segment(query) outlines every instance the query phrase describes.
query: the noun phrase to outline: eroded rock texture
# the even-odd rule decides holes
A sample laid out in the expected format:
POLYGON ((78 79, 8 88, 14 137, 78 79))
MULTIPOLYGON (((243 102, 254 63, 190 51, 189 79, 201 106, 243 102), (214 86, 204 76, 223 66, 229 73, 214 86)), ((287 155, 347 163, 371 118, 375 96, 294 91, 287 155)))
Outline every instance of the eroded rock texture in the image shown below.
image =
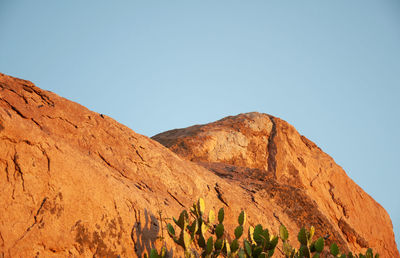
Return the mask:
MULTIPOLYGON (((276 118, 256 113, 227 118, 213 124, 164 133, 155 138, 179 154, 177 155, 152 139, 138 134, 108 117, 91 111, 80 105, 34 86, 31 82, 0 74, 0 257, 7 257, 128 257, 138 257, 153 247, 159 247, 163 243, 158 237, 167 234, 160 222, 160 215, 167 220, 192 204, 199 196, 204 197, 208 208, 226 208, 226 227, 231 233, 236 223, 236 216, 244 207, 248 215, 248 222, 265 224, 276 234, 280 223, 284 223, 294 233, 302 226, 316 225, 318 235, 330 233, 331 239, 343 245, 343 250, 360 250, 369 245, 386 257, 399 257, 389 216, 377 203, 348 178, 332 159, 305 138, 298 135, 290 125, 276 118)), ((180 256, 181 251, 165 236, 170 255, 180 256)), ((296 236, 292 233, 291 239, 294 244, 296 236)))
POLYGON ((305 137, 299 134, 293 126, 278 118, 268 115, 254 112, 225 118, 213 123, 168 131, 152 137, 182 157, 205 167, 235 185, 239 185, 252 195, 252 201, 258 205, 268 202, 273 202, 277 207, 263 209, 263 213, 270 213, 278 220, 288 225, 292 232, 298 232, 298 227, 314 225, 317 229, 317 234, 321 236, 331 235, 330 239, 340 244, 344 249, 358 252, 369 246, 379 251, 384 257, 398 257, 391 221, 386 211, 346 175, 345 171, 335 163, 333 159, 305 137))

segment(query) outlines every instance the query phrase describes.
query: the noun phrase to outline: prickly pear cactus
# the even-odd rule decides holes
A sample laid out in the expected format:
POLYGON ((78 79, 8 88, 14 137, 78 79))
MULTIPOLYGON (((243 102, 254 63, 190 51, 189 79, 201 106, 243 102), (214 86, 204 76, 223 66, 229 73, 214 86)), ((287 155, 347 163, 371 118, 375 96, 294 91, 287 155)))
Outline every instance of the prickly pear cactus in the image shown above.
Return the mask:
MULTIPOLYGON (((181 212, 178 219, 172 218, 175 224, 176 228, 170 223, 166 224, 166 229, 169 235, 177 245, 182 247, 186 258, 199 256, 206 258, 225 257, 254 258, 273 257, 280 238, 282 242, 282 248, 281 252, 288 258, 298 258, 302 257, 311 258, 319 258, 325 248, 325 241, 323 237, 319 237, 314 241, 315 228, 313 226, 308 230, 305 228, 301 228, 297 236, 299 246, 298 250, 289 243, 289 233, 287 229, 284 225, 280 226, 278 236, 271 235, 268 229, 259 224, 254 227, 249 226, 247 237, 243 237, 247 217, 245 211, 241 211, 238 217, 238 224, 234 230, 233 234, 228 236, 228 234, 225 230, 224 221, 225 213, 223 208, 219 209, 217 216, 212 208, 208 212, 208 216, 206 216, 206 207, 204 199, 200 198, 190 209, 191 217, 185 209, 181 212)), ((368 249, 365 254, 353 255, 352 253, 344 254, 340 254, 340 249, 336 244, 332 244, 329 248, 331 257, 350 258, 379 258, 379 254, 374 255, 372 249, 368 249)), ((161 258, 168 257, 165 246, 158 253, 156 249, 152 249, 149 255, 145 254, 145 258, 161 258)))

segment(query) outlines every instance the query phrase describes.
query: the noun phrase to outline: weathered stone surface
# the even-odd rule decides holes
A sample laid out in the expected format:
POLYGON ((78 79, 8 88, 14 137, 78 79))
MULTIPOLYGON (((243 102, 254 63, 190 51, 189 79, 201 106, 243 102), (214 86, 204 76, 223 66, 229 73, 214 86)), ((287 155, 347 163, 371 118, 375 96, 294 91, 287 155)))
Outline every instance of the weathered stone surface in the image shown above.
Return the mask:
POLYGON ((319 148, 312 142, 297 132, 293 126, 278 118, 266 114, 254 113, 249 113, 225 118, 213 123, 168 131, 152 137, 185 159, 195 162, 213 171, 223 178, 228 178, 251 192, 256 203, 262 203, 266 200, 270 200, 281 208, 273 211, 276 217, 285 217, 284 222, 289 225, 292 232, 297 232, 298 227, 313 225, 317 227, 317 233, 321 235, 330 234, 330 239, 340 243, 345 249, 358 252, 370 247, 380 252, 383 257, 399 257, 390 217, 384 209, 347 176, 343 169, 335 163, 333 159, 319 148))
POLYGON ((126 257, 139 255, 160 242, 156 238, 161 232, 157 218, 159 209, 163 212, 163 217, 170 217, 179 213, 184 206, 188 208, 197 197, 204 196, 210 205, 221 206, 213 186, 218 183, 223 190, 239 191, 232 196, 239 196, 245 192, 236 186, 231 190, 228 184, 212 173, 201 167, 181 159, 157 142, 136 133, 106 116, 92 112, 79 105, 36 87, 32 83, 4 75, 0 75, 0 179, 0 256, 10 257, 57 256, 94 256, 100 257, 120 255, 126 257))
MULTIPOLYGON (((318 235, 331 233, 331 239, 341 243, 344 249, 358 250, 368 244, 386 257, 399 257, 395 244, 389 217, 384 210, 348 178, 343 171, 334 164, 333 160, 304 138, 297 135, 294 129, 279 119, 272 123, 269 116, 256 114, 244 115, 225 119, 224 126, 219 128, 211 124, 207 133, 203 126, 193 127, 190 134, 185 128, 172 137, 164 137, 164 141, 170 141, 171 148, 182 139, 182 135, 191 136, 181 143, 187 146, 181 147, 183 159, 152 139, 138 134, 108 117, 91 111, 80 105, 38 88, 30 82, 0 74, 0 257, 76 257, 80 256, 111 257, 138 257, 153 247, 159 247, 163 242, 156 237, 166 233, 159 219, 160 210, 163 218, 175 217, 183 208, 187 208, 201 195, 206 201, 207 209, 225 207, 227 228, 231 233, 241 209, 246 208, 249 223, 261 223, 268 226, 276 235, 280 222, 284 223, 293 232, 297 232, 300 225, 316 225, 318 235), (202 129, 213 142, 208 142, 210 155, 203 151, 204 147, 198 137, 202 129), (359 194, 354 197, 343 197, 343 191, 359 194), (255 131, 264 142, 258 144, 256 135, 251 136, 255 131), (248 116, 260 117, 255 124, 248 116), (197 154, 190 157, 193 148, 198 148, 197 154), (247 134, 240 127, 249 127, 247 134), (229 126, 235 132, 227 134, 229 126), (186 158, 192 159, 197 162, 189 162, 186 158), (228 153, 231 148, 235 156, 228 153)), ((180 257, 180 250, 166 237, 170 253, 180 257)), ((296 244, 296 235, 291 235, 291 241, 296 244)))

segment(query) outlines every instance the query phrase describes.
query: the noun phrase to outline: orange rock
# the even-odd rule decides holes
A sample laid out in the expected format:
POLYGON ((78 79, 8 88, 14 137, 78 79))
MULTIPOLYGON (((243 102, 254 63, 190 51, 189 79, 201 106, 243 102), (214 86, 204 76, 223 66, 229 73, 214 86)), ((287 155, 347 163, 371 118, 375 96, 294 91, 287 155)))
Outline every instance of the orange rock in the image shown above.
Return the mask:
POLYGON ((248 113, 225 118, 213 123, 168 131, 152 137, 185 159, 195 162, 215 172, 222 177, 229 177, 248 191, 253 193, 254 199, 260 202, 269 199, 276 203, 281 209, 274 212, 280 217, 285 216, 285 222, 293 232, 297 232, 299 227, 314 225, 317 229, 317 234, 322 235, 328 234, 332 235, 331 239, 343 246, 346 251, 350 250, 357 253, 371 247, 376 250, 384 257, 399 257, 390 217, 384 209, 347 176, 344 170, 334 162, 330 156, 326 154, 312 142, 297 132, 293 126, 278 118, 266 114, 254 113, 248 113))
MULTIPOLYGON (((367 245, 380 252, 383 257, 399 257, 389 217, 385 211, 346 176, 331 158, 281 120, 266 115, 249 114, 223 120, 221 126, 213 124, 178 130, 174 137, 164 137, 163 143, 170 141, 169 147, 184 157, 182 158, 152 139, 138 134, 108 117, 91 111, 80 105, 38 88, 30 82, 0 74, 0 243, 0 256, 5 257, 75 257, 79 256, 116 257, 137 257, 155 247, 159 248, 163 243, 158 236, 164 236, 171 255, 180 256, 183 252, 166 236, 165 219, 178 215, 183 208, 188 209, 197 198, 204 197, 208 209, 224 207, 226 212, 226 229, 231 233, 237 224, 237 216, 242 208, 247 210, 249 223, 263 223, 276 235, 281 222, 296 234, 300 226, 315 225, 318 235, 328 233, 346 250, 360 250, 367 245), (173 149, 179 140, 183 145, 173 149), (184 134, 187 140, 181 141, 184 134)), ((296 237, 293 232, 290 238, 294 244, 296 237)))

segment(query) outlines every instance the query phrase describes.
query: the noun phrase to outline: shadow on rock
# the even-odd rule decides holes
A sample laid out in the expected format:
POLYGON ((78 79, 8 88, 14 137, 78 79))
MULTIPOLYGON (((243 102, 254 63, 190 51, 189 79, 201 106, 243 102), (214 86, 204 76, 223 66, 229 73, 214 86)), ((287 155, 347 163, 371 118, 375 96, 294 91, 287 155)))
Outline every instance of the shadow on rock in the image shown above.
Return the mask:
MULTIPOLYGON (((151 249, 155 248, 159 252, 163 244, 164 240, 160 238, 160 222, 155 215, 149 212, 145 208, 144 212, 140 211, 135 211, 135 217, 136 221, 132 229, 131 233, 131 237, 134 243, 135 249, 136 254, 141 258, 145 253, 150 254, 151 249)), ((173 252, 172 247, 168 252, 168 257, 173 257, 173 252)))

